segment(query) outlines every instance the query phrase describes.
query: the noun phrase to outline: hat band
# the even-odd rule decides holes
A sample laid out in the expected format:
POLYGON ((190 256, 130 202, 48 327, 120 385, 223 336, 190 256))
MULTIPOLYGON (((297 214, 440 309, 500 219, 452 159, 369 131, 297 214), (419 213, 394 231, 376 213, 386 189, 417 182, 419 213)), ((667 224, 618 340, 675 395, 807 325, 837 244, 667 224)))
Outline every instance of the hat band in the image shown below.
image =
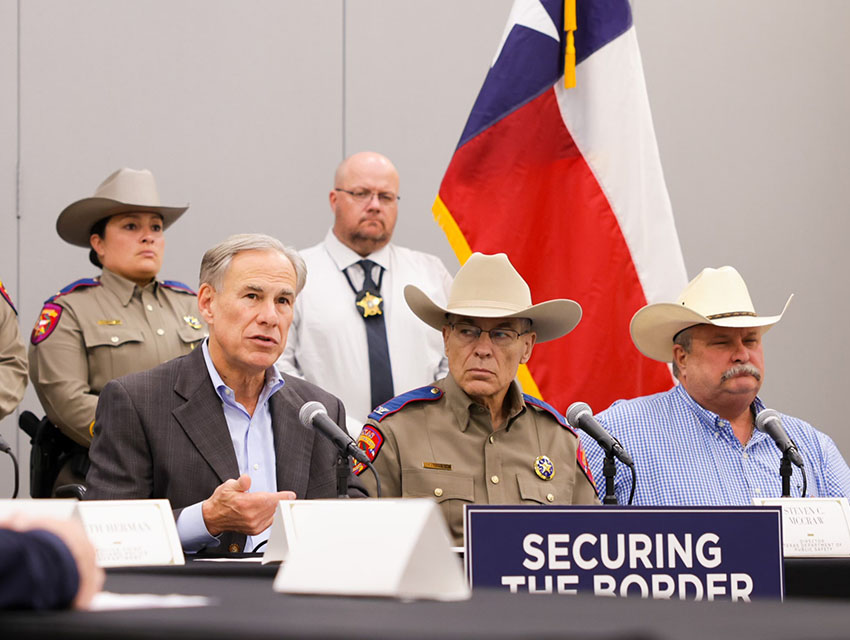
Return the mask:
POLYGON ((727 318, 734 317, 741 317, 745 316, 752 317, 757 317, 756 312, 742 311, 736 312, 730 312, 704 316, 708 319, 711 320, 727 318))

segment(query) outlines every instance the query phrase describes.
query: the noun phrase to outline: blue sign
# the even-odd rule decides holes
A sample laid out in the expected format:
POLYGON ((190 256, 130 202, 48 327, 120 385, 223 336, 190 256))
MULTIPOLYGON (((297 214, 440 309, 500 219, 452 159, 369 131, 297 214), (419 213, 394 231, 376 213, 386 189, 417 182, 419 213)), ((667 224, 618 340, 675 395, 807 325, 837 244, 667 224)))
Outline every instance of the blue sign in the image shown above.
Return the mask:
POLYGON ((782 599, 784 591, 781 507, 658 507, 506 506, 466 505, 465 510, 466 571, 471 587, 497 588, 515 593, 592 593, 597 595, 628 596, 698 600, 723 600, 782 599))

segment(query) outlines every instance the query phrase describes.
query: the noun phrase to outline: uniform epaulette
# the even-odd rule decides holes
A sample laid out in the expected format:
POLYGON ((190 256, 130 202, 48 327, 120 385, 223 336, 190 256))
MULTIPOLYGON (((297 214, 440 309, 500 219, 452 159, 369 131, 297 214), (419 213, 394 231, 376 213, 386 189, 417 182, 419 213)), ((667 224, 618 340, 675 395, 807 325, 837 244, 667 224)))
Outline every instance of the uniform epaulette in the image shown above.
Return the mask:
POLYGON ((161 282, 161 285, 167 288, 189 294, 197 297, 197 292, 192 289, 187 285, 178 281, 168 280, 161 282))
POLYGON ((378 422, 398 411, 411 402, 422 401, 431 401, 439 399, 443 396, 443 391, 437 387, 429 385, 412 390, 393 398, 374 409, 367 417, 378 422))
POLYGON ((71 283, 63 288, 57 293, 50 297, 45 302, 44 304, 52 302, 59 297, 70 293, 81 288, 88 287, 101 286, 101 282, 97 279, 93 278, 82 278, 71 283))
POLYGON ((6 301, 10 306, 17 316, 17 311, 15 306, 12 301, 10 296, 3 285, 2 281, 0 281, 0 294, 6 301))
POLYGON ((568 423, 565 417, 557 411, 554 407, 540 399, 534 397, 527 394, 523 394, 523 397, 526 403, 543 410, 550 414, 557 420, 560 425, 578 437, 575 431, 568 423))

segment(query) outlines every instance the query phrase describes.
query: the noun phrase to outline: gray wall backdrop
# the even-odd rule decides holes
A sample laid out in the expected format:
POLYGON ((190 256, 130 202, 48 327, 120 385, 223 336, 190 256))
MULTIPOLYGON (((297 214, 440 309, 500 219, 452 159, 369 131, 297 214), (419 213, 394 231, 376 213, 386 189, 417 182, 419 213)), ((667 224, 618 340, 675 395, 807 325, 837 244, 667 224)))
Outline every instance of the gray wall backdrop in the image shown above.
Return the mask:
MULTIPOLYGON (((301 248, 321 240, 331 221, 326 196, 335 166, 344 155, 364 148, 384 152, 396 162, 403 180, 397 242, 440 255, 452 272, 458 264, 429 209, 502 32, 512 2, 499 0, 0 0, 0 275, 19 307, 22 334, 28 336, 44 299, 75 278, 96 275, 82 250, 63 243, 55 233, 55 219, 64 205, 91 194, 99 182, 117 167, 150 168, 156 175, 164 203, 192 202, 188 214, 168 232, 164 277, 195 284, 202 250, 234 232, 263 231, 301 248)), ((784 321, 766 336, 768 372, 762 394, 769 405, 806 418, 834 437, 844 452, 850 452, 850 434, 841 415, 842 371, 848 352, 847 254, 849 182, 840 178, 850 164, 850 81, 845 45, 850 4, 841 0, 814 0, 804 10, 793 0, 712 1, 635 0, 634 11, 660 149, 689 276, 706 266, 735 265, 742 272, 761 313, 777 313, 789 293, 797 293, 784 321)), ((30 446, 11 415, 0 424, 26 470, 30 446)), ((11 495, 11 463, 0 457, 0 497, 11 495)), ((42 413, 31 388, 20 408, 42 413)))

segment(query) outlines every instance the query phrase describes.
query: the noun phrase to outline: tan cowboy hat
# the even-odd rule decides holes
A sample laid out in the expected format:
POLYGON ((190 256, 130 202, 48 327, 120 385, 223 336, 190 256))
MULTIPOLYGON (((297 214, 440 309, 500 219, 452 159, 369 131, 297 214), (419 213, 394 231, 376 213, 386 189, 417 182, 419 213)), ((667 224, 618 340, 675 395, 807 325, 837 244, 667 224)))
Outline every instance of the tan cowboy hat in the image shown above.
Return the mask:
POLYGON ((159 213, 163 219, 163 229, 167 228, 187 210, 188 205, 181 207, 167 207, 161 206, 154 176, 149 170, 138 170, 123 168, 114 172, 99 185, 93 197, 81 199, 66 207, 59 215, 56 225, 59 236, 68 243, 78 246, 90 248, 91 227, 102 219, 118 214, 138 211, 142 212, 159 213))
POLYGON ((440 330, 445 326, 447 314, 487 318, 529 318, 532 322, 532 329, 537 333, 537 342, 543 342, 561 337, 575 328, 581 319, 582 311, 579 303, 566 299, 556 299, 532 305, 530 289, 504 253, 492 255, 474 253, 457 273, 451 287, 447 307, 443 308, 435 304, 427 295, 414 285, 407 285, 404 290, 405 300, 414 314, 431 327, 440 330))
POLYGON ((632 319, 630 329, 634 344, 644 355, 662 362, 671 362, 673 358, 673 341, 676 334, 689 327, 700 324, 710 324, 715 326, 744 328, 761 327, 766 331, 781 319, 794 294, 790 295, 781 313, 773 316, 757 316, 745 283, 736 269, 730 266, 724 266, 718 269, 706 268, 689 283, 675 303, 660 303, 648 305, 636 312, 632 319))

